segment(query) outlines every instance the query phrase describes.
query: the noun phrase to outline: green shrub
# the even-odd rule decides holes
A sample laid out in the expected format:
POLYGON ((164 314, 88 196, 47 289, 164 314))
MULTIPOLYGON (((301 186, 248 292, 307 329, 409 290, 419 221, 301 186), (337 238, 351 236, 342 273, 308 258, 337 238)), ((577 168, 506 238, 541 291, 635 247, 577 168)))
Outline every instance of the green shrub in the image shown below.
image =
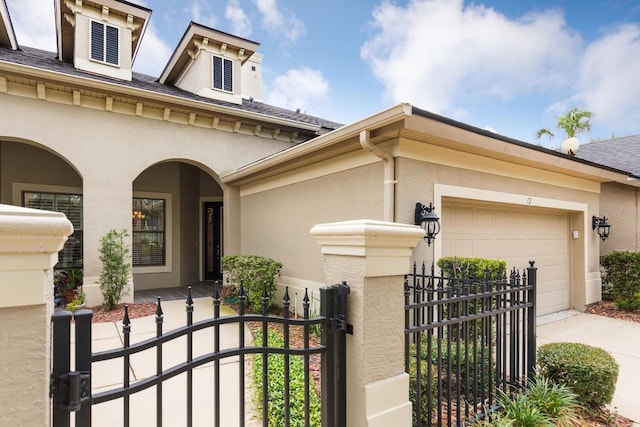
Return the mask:
POLYGON ((111 230, 101 238, 99 251, 102 264, 102 270, 100 274, 99 281, 100 289, 103 295, 104 300, 103 305, 109 310, 114 308, 118 303, 128 284, 128 279, 130 267, 129 258, 129 249, 125 242, 125 238, 129 236, 127 230, 120 230, 122 231, 111 230))
POLYGON ((612 299, 616 302, 620 309, 629 309, 634 310, 640 307, 635 306, 637 301, 635 295, 640 293, 640 252, 618 251, 614 251, 601 257, 601 264, 604 269, 602 280, 603 284, 603 289, 610 293, 612 299))
POLYGON ((504 417, 512 421, 514 426, 521 427, 554 427, 555 425, 552 418, 541 410, 537 403, 528 397, 525 392, 514 397, 510 397, 504 393, 500 392, 498 401, 503 410, 504 417))
POLYGON ((282 267, 282 263, 264 257, 251 255, 233 255, 222 257, 222 266, 228 281, 238 286, 242 282, 247 300, 248 307, 260 307, 264 288, 266 286, 267 291, 270 303, 276 288, 276 282, 275 277, 279 272, 282 267))
POLYGON ((618 366, 612 355, 602 349, 578 343, 552 343, 541 346, 538 350, 538 367, 540 374, 548 378, 554 384, 565 385, 578 395, 578 400, 587 407, 598 408, 612 401, 618 374, 618 366))
POLYGON ((632 297, 628 299, 624 299, 622 298, 615 300, 615 304, 618 309, 624 311, 633 311, 640 310, 640 291, 632 297))
POLYGON ((458 278, 465 277, 471 277, 484 278, 486 273, 489 272, 489 279, 494 280, 500 278, 499 274, 506 272, 506 261, 482 258, 452 257, 443 257, 438 260, 438 266, 442 271, 443 276, 448 277, 454 276, 458 278))
POLYGON ((420 378, 421 396, 417 395, 418 374, 417 370, 416 345, 411 343, 410 350, 409 370, 410 380, 410 399, 413 409, 412 413, 413 425, 430 425, 430 421, 428 418, 428 398, 433 402, 434 411, 437 403, 437 374, 435 366, 431 371, 431 388, 429 392, 429 372, 427 364, 430 363, 426 358, 426 348, 422 351, 421 356, 422 363, 420 370, 420 378), (420 423, 417 422, 416 415, 416 409, 418 405, 418 400, 420 400, 421 415, 420 423))
MULTIPOLYGON (((268 426, 283 426, 285 413, 284 396, 284 354, 269 354, 268 359, 268 426)), ((289 385, 290 401, 290 427, 301 427, 305 425, 304 410, 304 364, 300 357, 291 355, 289 359, 290 377, 289 385)), ((256 398, 259 412, 261 413, 263 393, 262 384, 262 354, 255 354, 253 358, 253 380, 257 393, 256 398)), ((321 426, 321 403, 312 382, 309 388, 310 392, 309 401, 310 426, 321 426)), ((269 347, 284 348, 284 340, 278 332, 272 330, 268 330, 267 340, 269 347)), ((262 346, 262 334, 258 333, 254 339, 257 346, 262 346)))

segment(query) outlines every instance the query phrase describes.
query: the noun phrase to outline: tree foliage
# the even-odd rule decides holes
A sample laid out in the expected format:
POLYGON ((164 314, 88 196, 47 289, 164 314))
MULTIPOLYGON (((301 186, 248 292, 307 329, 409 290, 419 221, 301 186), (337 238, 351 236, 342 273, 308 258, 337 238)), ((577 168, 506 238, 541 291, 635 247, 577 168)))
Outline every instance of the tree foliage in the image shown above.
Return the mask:
POLYGON ((100 253, 100 259, 102 263, 102 269, 99 280, 100 289, 103 295, 103 305, 108 309, 113 309, 119 302, 128 284, 128 279, 130 267, 129 258, 129 248, 125 242, 125 238, 129 236, 127 230, 120 230, 122 231, 111 230, 101 238, 100 253))
MULTIPOLYGON (((577 108, 573 108, 564 115, 557 118, 557 128, 564 130, 568 138, 575 137, 576 134, 581 132, 590 131, 591 127, 590 119, 592 118, 593 113, 588 111, 580 110, 577 108)), ((536 136, 538 140, 542 135, 547 135, 552 138, 554 134, 549 128, 543 128, 537 131, 536 136)))

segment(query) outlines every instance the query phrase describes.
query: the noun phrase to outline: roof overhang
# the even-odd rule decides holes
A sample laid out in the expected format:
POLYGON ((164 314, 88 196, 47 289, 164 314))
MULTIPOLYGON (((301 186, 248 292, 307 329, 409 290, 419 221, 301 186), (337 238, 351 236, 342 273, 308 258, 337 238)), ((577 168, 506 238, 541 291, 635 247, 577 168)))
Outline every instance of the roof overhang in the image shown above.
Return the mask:
POLYGON ((227 184, 240 186, 323 161, 340 155, 362 150, 358 137, 362 131, 369 131, 371 143, 378 145, 403 138, 423 143, 426 147, 435 145, 462 152, 565 175, 602 183, 615 182, 640 187, 640 180, 627 172, 614 169, 525 142, 506 137, 419 109, 408 104, 401 104, 382 112, 336 130, 222 176, 222 181, 227 184))
POLYGON ((78 8, 93 8, 101 11, 108 7, 108 13, 121 16, 129 21, 132 29, 132 64, 135 59, 143 36, 146 30, 152 10, 123 0, 55 0, 56 29, 58 58, 65 61, 73 61, 75 38, 74 29, 72 25, 65 17, 65 15, 72 16, 78 8))
POLYGON ((6 4, 6 0, 0 0, 0 46, 5 47, 11 48, 12 50, 16 50, 19 48, 13 27, 8 9, 6 4))
POLYGON ((191 60, 191 56, 190 52, 199 45, 208 44, 212 44, 225 45, 227 50, 242 51, 243 64, 259 48, 259 43, 207 27, 196 23, 192 21, 186 30, 164 69, 160 75, 159 82, 163 84, 173 84, 191 60))

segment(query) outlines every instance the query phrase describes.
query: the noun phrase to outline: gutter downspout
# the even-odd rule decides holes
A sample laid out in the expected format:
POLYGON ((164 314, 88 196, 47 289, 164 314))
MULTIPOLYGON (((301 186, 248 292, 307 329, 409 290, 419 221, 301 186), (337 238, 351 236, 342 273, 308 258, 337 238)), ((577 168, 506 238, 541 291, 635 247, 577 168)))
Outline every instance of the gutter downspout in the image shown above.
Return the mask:
POLYGON ((397 182, 395 179, 395 163, 394 156, 388 152, 380 148, 372 143, 370 137, 370 131, 366 129, 361 131, 359 136, 360 144, 363 149, 379 157, 384 162, 384 221, 393 222, 395 221, 394 209, 395 203, 395 185, 397 182))

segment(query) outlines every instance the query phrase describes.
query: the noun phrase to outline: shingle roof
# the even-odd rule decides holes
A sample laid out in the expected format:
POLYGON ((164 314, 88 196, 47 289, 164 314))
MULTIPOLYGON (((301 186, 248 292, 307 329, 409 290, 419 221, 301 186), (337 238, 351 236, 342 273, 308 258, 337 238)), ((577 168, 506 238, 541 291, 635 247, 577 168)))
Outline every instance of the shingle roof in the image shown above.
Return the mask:
POLYGON ((21 47, 21 50, 15 51, 0 47, 0 61, 23 65, 35 68, 106 82, 119 85, 168 95, 188 100, 192 100, 235 109, 261 114, 272 117, 317 126, 327 130, 333 130, 343 126, 342 124, 317 117, 289 110, 253 100, 243 99, 242 105, 235 104, 223 101, 202 97, 172 86, 163 85, 158 82, 157 78, 136 72, 132 73, 132 82, 112 79, 108 77, 85 73, 74 68, 72 64, 58 60, 55 53, 27 47, 21 47))
POLYGON ((581 145, 576 153, 576 157, 628 172, 636 176, 640 176, 640 135, 635 135, 588 143, 581 145))

